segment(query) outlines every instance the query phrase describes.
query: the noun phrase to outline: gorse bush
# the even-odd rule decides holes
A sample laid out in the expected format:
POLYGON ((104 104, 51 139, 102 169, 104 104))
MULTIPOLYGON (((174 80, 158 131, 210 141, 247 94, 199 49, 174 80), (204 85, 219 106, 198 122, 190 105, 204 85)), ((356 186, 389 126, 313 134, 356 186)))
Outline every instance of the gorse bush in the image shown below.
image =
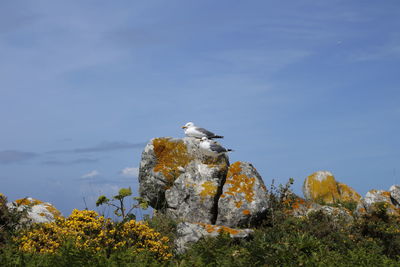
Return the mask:
POLYGON ((71 242, 78 249, 94 252, 104 253, 109 256, 113 251, 129 249, 132 253, 147 251, 157 259, 166 260, 172 256, 168 244, 169 238, 164 237, 146 224, 132 220, 120 223, 115 223, 110 220, 98 215, 95 211, 83 210, 74 210, 68 218, 58 217, 55 222, 37 225, 34 229, 26 231, 19 236, 15 238, 19 248, 22 252, 47 254, 55 253, 66 243, 71 242))

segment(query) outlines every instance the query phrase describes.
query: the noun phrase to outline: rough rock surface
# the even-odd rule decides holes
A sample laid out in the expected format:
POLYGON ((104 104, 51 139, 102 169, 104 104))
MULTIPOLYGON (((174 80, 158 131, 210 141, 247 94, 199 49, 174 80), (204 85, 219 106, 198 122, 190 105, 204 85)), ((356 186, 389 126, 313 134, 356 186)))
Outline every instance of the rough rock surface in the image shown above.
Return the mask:
POLYGON ((334 203, 338 201, 353 201, 358 202, 361 197, 354 189, 344 184, 337 182, 334 177, 333 174, 327 171, 317 171, 306 178, 304 182, 303 189, 303 194, 307 200, 317 201, 321 201, 327 203, 334 203))
POLYGON ((218 216, 216 224, 224 225, 233 227, 251 224, 261 217, 266 211, 268 207, 268 203, 267 190, 261 177, 256 170, 250 163, 244 162, 235 162, 229 167, 225 183, 223 187, 222 194, 219 199, 218 206, 218 216))
POLYGON ((8 208, 15 208, 19 210, 23 210, 28 208, 28 217, 32 223, 44 223, 53 222, 57 216, 61 216, 61 214, 51 203, 45 202, 29 197, 27 198, 19 199, 14 202, 7 203, 8 208))
POLYGON ((400 209, 398 208, 392 203, 391 194, 390 192, 382 190, 369 190, 371 191, 367 192, 366 196, 360 200, 359 204, 357 205, 356 212, 358 214, 370 213, 374 211, 376 207, 375 205, 378 203, 386 203, 387 213, 393 215, 400 215, 400 209))
POLYGON ((395 207, 400 207, 400 185, 392 185, 389 190, 390 192, 390 194, 393 204, 397 206, 395 207))
POLYGON ((152 207, 166 212, 169 216, 191 222, 216 223, 218 198, 221 193, 220 190, 225 179, 229 164, 228 157, 224 155, 214 158, 204 155, 199 149, 199 139, 187 137, 180 139, 175 139, 167 137, 152 139, 143 151, 140 165, 139 176, 139 192, 142 197, 148 200, 152 207))
POLYGON ((321 205, 313 202, 312 201, 308 201, 297 196, 294 195, 287 201, 288 207, 287 213, 292 215, 296 217, 303 217, 307 216, 312 212, 316 212, 321 211, 326 214, 332 216, 336 220, 344 220, 348 222, 354 221, 350 211, 344 208, 334 207, 325 205, 321 205))
POLYGON ((233 238, 246 238, 250 236, 254 231, 250 229, 235 229, 224 226, 218 225, 213 225, 202 223, 192 223, 184 222, 177 225, 177 235, 178 237, 175 242, 176 249, 178 253, 183 253, 191 244, 195 243, 204 237, 213 237, 217 236, 223 232, 227 233, 233 238))

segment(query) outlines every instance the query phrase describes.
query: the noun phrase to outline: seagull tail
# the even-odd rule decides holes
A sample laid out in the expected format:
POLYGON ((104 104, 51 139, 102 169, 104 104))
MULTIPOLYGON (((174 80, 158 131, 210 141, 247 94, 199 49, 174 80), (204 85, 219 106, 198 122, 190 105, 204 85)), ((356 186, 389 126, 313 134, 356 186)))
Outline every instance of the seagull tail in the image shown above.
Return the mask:
POLYGON ((222 136, 216 135, 211 138, 211 139, 218 138, 224 138, 224 136, 222 136))

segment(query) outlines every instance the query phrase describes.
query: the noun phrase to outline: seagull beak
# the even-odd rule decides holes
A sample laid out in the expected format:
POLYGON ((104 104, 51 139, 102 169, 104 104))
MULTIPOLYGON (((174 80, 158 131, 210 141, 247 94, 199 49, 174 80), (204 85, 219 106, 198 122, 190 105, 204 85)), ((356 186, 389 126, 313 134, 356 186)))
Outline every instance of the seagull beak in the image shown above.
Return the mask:
POLYGON ((180 128, 185 129, 187 128, 187 126, 183 126, 180 128))

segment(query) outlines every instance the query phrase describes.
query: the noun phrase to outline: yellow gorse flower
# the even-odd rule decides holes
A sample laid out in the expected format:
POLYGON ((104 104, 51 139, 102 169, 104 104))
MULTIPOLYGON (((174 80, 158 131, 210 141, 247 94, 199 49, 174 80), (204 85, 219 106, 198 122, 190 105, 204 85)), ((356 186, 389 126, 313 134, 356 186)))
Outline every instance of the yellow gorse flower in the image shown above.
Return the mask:
POLYGON ((55 253, 59 247, 70 239, 78 249, 86 249, 94 252, 98 252, 122 249, 129 249, 134 253, 146 250, 150 251, 159 259, 166 260, 172 257, 169 246, 167 245, 169 241, 168 237, 164 237, 145 223, 131 220, 119 225, 106 218, 99 216, 97 212, 89 210, 76 210, 76 208, 68 218, 58 217, 54 222, 41 224, 34 229, 23 233, 16 241, 19 242, 19 249, 26 252, 35 253, 55 253))

